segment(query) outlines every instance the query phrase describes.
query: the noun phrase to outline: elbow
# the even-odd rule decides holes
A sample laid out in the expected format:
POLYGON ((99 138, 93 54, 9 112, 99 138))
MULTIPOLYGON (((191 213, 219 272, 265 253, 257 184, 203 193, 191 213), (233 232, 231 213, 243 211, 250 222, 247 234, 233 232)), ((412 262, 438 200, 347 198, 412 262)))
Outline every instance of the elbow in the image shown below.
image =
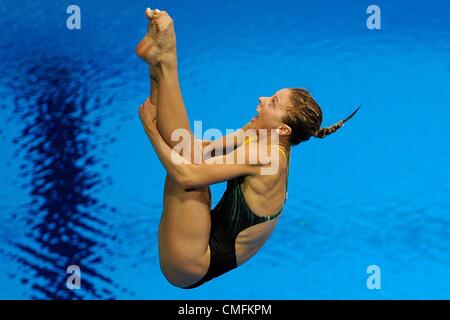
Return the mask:
POLYGON ((205 186, 200 183, 200 182, 195 180, 188 177, 185 177, 178 179, 177 182, 184 190, 190 190, 199 188, 205 186))
POLYGON ((190 169, 191 165, 187 165, 182 167, 184 168, 178 172, 174 177, 175 181, 179 184, 181 188, 186 189, 184 190, 193 189, 199 187, 199 184, 195 176, 190 169))
POLYGON ((186 190, 201 188, 201 187, 205 186, 203 179, 197 174, 192 170, 191 172, 180 177, 179 180, 180 185, 186 190))
POLYGON ((179 176, 175 178, 176 181, 182 189, 186 190, 195 188, 195 184, 194 184, 193 180, 188 177, 184 176, 179 176))

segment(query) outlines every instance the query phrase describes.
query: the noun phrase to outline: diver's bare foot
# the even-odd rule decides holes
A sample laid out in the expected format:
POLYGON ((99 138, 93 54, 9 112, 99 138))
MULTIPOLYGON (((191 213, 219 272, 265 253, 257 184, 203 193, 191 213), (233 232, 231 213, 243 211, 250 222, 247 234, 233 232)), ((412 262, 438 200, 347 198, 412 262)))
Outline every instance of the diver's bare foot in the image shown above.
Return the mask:
POLYGON ((142 40, 141 40, 136 49, 136 53, 140 58, 146 62, 151 65, 154 65, 156 62, 156 53, 157 55, 155 41, 151 38, 149 34, 146 34, 142 40))
POLYGON ((148 17, 154 20, 156 25, 156 35, 155 39, 158 50, 155 56, 156 63, 159 65, 163 64, 167 66, 176 66, 177 57, 176 48, 176 37, 175 33, 173 20, 166 11, 161 11, 157 10, 147 10, 146 12, 148 17))
POLYGON ((164 11, 159 11, 158 9, 152 10, 148 8, 145 13, 149 19, 149 27, 148 32, 136 49, 137 55, 152 66, 159 66, 163 64, 169 66, 176 66, 177 55, 176 54, 176 38, 172 18, 164 11))
POLYGON ((155 20, 150 18, 150 14, 151 10, 148 8, 146 11, 146 15, 149 20, 148 25, 147 33, 137 46, 136 50, 136 54, 143 60, 149 64, 152 65, 156 64, 157 60, 156 59, 157 49, 156 38, 157 28, 155 20))

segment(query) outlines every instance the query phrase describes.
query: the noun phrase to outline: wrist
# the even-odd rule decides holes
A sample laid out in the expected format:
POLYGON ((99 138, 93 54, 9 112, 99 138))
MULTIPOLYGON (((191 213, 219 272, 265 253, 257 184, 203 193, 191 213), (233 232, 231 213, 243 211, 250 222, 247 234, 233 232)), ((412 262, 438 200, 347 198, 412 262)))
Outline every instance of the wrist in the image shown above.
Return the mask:
POLYGON ((155 133, 153 130, 147 129, 145 130, 148 137, 153 145, 155 146, 157 142, 156 138, 155 133))

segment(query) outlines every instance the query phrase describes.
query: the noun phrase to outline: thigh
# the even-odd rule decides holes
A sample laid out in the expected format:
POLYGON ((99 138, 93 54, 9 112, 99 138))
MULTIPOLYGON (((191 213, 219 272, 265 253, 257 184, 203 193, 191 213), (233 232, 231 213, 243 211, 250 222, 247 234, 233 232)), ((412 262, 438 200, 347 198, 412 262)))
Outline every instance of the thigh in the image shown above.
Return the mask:
POLYGON ((193 283, 206 273, 209 266, 209 241, 211 225, 210 213, 211 201, 209 186, 193 190, 187 191, 180 187, 174 179, 167 175, 164 190, 164 196, 163 213, 161 219, 158 233, 160 262, 163 272, 170 282, 180 284, 186 286, 193 283))

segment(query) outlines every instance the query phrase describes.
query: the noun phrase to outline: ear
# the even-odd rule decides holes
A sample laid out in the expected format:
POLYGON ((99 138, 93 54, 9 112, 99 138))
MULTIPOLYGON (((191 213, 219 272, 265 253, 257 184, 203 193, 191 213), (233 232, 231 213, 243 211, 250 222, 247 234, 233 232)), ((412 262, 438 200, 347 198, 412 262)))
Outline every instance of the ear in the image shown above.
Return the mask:
POLYGON ((279 126, 276 130, 277 134, 281 135, 282 136, 287 136, 291 134, 292 130, 289 126, 282 124, 284 125, 279 126))

